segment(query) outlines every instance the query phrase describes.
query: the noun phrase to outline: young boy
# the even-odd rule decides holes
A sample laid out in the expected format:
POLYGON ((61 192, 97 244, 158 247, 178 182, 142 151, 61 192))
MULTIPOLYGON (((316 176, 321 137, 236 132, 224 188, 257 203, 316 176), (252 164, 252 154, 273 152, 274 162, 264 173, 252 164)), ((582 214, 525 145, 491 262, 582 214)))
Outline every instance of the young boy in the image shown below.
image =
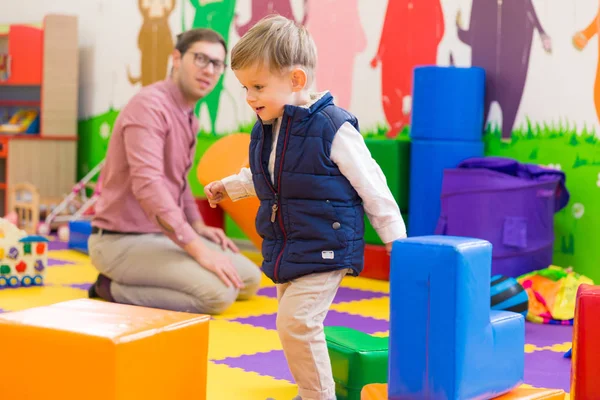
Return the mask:
POLYGON ((356 116, 334 105, 331 93, 309 93, 316 66, 316 48, 306 29, 281 16, 265 18, 248 31, 233 48, 231 58, 232 70, 247 92, 247 102, 257 114, 258 120, 251 133, 250 168, 243 168, 240 173, 209 184, 204 189, 212 206, 229 197, 234 200, 257 195, 261 203, 256 219, 257 230, 263 239, 262 252, 264 273, 277 284, 278 302, 277 329, 290 370, 299 388, 299 397, 303 399, 327 400, 335 399, 335 388, 324 334, 323 321, 345 274, 357 275, 362 271, 364 250, 364 211, 390 252, 393 241, 406 237, 405 224, 380 168, 372 158, 359 131, 356 116))

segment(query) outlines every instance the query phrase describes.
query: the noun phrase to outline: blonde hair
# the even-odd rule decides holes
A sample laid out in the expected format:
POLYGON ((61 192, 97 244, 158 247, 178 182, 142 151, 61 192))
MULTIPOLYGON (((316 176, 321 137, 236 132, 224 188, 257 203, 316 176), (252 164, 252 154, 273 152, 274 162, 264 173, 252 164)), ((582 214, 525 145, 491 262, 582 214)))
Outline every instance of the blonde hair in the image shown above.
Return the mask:
POLYGON ((314 41, 305 27, 280 15, 272 15, 264 18, 256 24, 236 43, 231 52, 231 66, 232 70, 243 69, 254 65, 267 66, 271 71, 281 72, 290 67, 299 66, 305 69, 310 83, 316 66, 317 53, 314 41))

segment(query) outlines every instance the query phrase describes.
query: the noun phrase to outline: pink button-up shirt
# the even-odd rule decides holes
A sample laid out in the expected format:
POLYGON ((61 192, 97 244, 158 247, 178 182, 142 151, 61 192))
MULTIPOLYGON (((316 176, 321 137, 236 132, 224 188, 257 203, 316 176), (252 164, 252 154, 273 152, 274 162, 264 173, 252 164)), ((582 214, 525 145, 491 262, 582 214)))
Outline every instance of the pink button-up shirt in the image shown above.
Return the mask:
POLYGON ((201 218, 186 178, 193 162, 199 123, 193 112, 193 106, 187 104, 177 85, 168 79, 141 89, 121 111, 114 126, 102 172, 102 191, 97 204, 93 225, 104 229, 122 232, 164 233, 180 246, 187 245, 197 234, 190 225, 201 218))

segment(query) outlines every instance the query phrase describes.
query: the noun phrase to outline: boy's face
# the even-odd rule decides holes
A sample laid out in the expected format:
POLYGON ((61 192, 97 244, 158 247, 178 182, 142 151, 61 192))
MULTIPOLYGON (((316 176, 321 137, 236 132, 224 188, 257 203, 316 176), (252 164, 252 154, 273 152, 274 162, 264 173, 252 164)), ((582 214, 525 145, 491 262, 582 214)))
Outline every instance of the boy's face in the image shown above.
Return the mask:
POLYGON ((285 72, 280 74, 272 72, 266 67, 255 65, 254 66, 233 71, 239 81, 246 90, 246 101, 263 121, 268 121, 282 116, 285 104, 293 104, 293 83, 291 77, 291 73, 285 72))

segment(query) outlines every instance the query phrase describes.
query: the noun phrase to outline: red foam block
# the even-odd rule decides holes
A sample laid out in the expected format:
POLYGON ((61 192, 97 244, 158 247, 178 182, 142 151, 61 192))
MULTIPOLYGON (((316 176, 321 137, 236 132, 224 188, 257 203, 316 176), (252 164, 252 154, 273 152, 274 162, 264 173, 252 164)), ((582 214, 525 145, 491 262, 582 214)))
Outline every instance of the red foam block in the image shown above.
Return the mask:
POLYGON ((596 399, 600 394, 600 286, 580 285, 577 294, 576 311, 573 332, 573 344, 571 378, 571 398, 579 400, 596 399))
POLYGON ((196 203, 198 207, 199 211, 203 218, 206 225, 219 228, 224 229, 225 221, 223 209, 219 207, 211 208, 207 199, 203 198, 196 198, 196 203))
POLYGON ((364 262, 364 268, 360 276, 366 278, 389 281, 390 267, 390 258, 384 246, 378 245, 371 245, 367 244, 365 247, 364 262))

